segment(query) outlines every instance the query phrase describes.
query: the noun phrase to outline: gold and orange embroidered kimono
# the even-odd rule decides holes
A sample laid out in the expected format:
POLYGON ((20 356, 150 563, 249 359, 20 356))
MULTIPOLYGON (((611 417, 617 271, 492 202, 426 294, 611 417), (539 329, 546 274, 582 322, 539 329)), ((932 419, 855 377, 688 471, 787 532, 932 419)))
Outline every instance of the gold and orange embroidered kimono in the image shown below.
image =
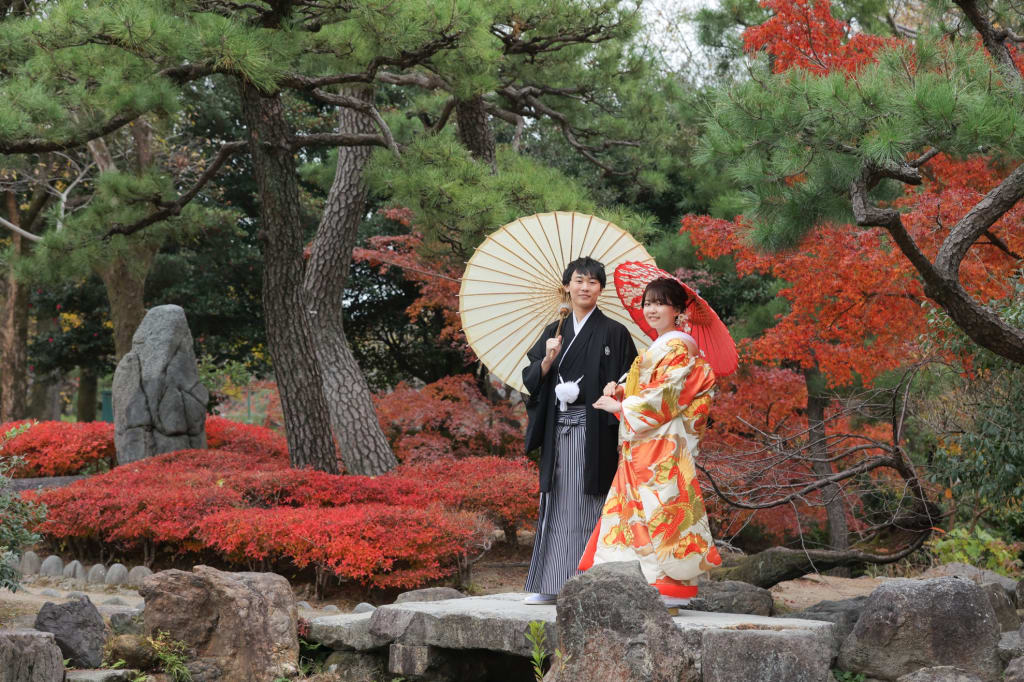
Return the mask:
POLYGON ((578 567, 584 571, 596 563, 639 560, 645 578, 665 596, 685 598, 697 595, 696 579, 704 572, 722 562, 713 542, 693 462, 704 432, 715 383, 714 371, 702 357, 689 353, 683 332, 671 331, 662 335, 633 363, 625 389, 619 433, 620 451, 618 466, 600 518, 578 567))

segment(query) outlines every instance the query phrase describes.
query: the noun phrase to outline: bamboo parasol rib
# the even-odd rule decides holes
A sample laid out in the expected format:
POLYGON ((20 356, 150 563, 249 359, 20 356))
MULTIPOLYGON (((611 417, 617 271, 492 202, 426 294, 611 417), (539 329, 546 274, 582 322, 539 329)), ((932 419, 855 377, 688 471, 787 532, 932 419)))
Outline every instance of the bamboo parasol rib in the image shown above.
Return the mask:
POLYGON ((612 278, 615 267, 625 261, 654 262, 646 250, 622 228, 595 216, 571 212, 555 212, 522 217, 500 228, 486 238, 467 263, 459 295, 459 310, 465 334, 472 349, 493 374, 515 389, 525 392, 520 375, 527 362, 526 353, 548 324, 559 319, 559 309, 567 300, 561 280, 563 272, 568 263, 582 256, 589 256, 605 264, 608 281, 597 303, 605 314, 627 327, 639 348, 645 348, 650 341, 618 300, 612 278))

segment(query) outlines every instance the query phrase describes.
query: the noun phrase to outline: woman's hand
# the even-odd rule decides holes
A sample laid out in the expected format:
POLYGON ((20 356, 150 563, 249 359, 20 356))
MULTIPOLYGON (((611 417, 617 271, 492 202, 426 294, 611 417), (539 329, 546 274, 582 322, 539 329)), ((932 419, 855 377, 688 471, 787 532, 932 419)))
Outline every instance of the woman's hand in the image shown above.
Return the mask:
POLYGON ((623 397, 624 389, 622 386, 613 381, 604 386, 603 395, 611 397, 616 400, 621 401, 623 397))
POLYGON ((593 405, 594 408, 614 414, 618 413, 621 409, 621 403, 610 396, 604 395, 597 400, 593 405))

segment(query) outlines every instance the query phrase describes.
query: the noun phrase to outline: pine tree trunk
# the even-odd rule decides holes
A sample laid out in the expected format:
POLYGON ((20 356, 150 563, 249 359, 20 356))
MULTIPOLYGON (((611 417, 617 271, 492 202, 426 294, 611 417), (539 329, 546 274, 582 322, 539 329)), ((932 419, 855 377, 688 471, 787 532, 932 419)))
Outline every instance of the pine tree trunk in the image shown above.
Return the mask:
MULTIPOLYGON (((3 344, 0 348, 0 423, 24 418, 27 413, 28 376, 27 357, 29 302, 29 288, 14 278, 13 273, 9 271, 6 276, 6 304, 3 309, 3 318, 0 322, 3 344)), ((16 225, 20 224, 19 214, 16 196, 10 192, 6 193, 8 219, 16 225)), ((23 254, 25 247, 23 238, 12 234, 12 247, 15 253, 23 254)))
POLYGON ((263 254, 262 300, 265 316, 269 349, 273 360, 283 412, 291 463, 294 468, 312 468, 333 473, 338 471, 337 458, 331 433, 329 415, 323 391, 322 378, 311 338, 303 291, 303 230, 294 156, 289 146, 289 134, 279 94, 264 96, 252 85, 241 81, 243 115, 247 127, 250 151, 261 204, 261 225, 260 238, 263 254))
POLYGON ((119 254, 104 264, 94 269, 103 281, 110 306, 115 346, 115 362, 119 362, 122 357, 132 349, 132 339, 145 315, 144 295, 145 281, 159 246, 139 241, 132 244, 130 259, 123 254, 119 254))
POLYGON ((485 109, 485 102, 481 96, 477 96, 469 100, 461 100, 456 103, 456 117, 459 139, 468 148, 475 159, 487 164, 491 167, 492 173, 496 171, 496 155, 494 134, 490 123, 489 116, 485 109))
MULTIPOLYGON (((391 450, 378 421, 367 382, 348 344, 344 329, 341 303, 350 268, 352 252, 365 209, 366 191, 362 173, 373 148, 358 146, 339 147, 336 174, 312 248, 305 275, 304 287, 313 342, 322 373, 323 388, 329 409, 332 427, 346 472, 359 475, 381 475, 398 464, 391 450)), ((342 107, 339 113, 339 132, 372 133, 376 130, 372 120, 363 113, 342 107)), ((352 89, 347 94, 370 101, 374 95, 372 89, 352 89)))
MULTIPOLYGON (((816 460, 828 459, 828 451, 826 443, 825 412, 830 400, 820 393, 821 376, 817 369, 804 370, 805 381, 808 393, 807 408, 806 413, 808 421, 810 448, 811 456, 816 460)), ((849 549, 849 537, 845 505, 840 487, 831 483, 822 490, 828 522, 829 546, 831 550, 840 551, 849 549)), ((822 477, 832 476, 835 472, 831 463, 824 461, 815 461, 812 465, 813 472, 822 477)))
POLYGON ((93 371, 85 368, 81 368, 76 409, 78 422, 94 422, 96 419, 96 413, 98 381, 97 377, 93 371))

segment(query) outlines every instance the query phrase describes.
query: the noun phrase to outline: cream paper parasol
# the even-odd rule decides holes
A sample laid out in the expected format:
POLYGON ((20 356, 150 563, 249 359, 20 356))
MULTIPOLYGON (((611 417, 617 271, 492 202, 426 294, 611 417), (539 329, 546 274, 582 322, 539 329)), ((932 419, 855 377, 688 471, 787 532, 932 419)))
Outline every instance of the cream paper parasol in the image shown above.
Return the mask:
POLYGON ((562 284, 562 274, 569 262, 586 255, 604 264, 607 280, 597 303, 604 314, 628 328, 639 350, 651 342, 618 300, 612 276, 616 266, 624 261, 655 262, 644 248, 626 231, 610 222, 588 214, 554 212, 522 217, 498 229, 486 238, 467 263, 459 294, 459 311, 464 332, 473 351, 490 372, 515 389, 526 392, 522 382, 522 370, 527 364, 526 354, 548 324, 559 319, 559 308, 569 300, 562 284))

